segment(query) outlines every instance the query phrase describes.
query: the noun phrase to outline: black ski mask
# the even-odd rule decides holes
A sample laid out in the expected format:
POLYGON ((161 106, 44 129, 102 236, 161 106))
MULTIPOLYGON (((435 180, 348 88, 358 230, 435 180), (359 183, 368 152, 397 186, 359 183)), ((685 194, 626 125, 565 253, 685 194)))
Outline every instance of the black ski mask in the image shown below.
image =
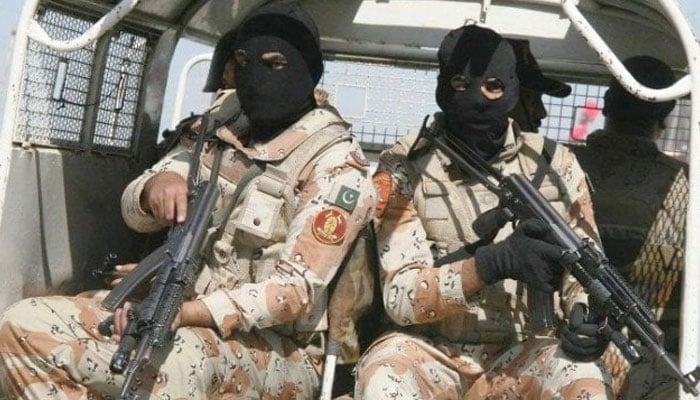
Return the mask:
POLYGON ((507 115, 517 104, 519 93, 519 82, 517 77, 515 55, 509 43, 492 30, 471 25, 452 30, 443 40, 438 53, 440 70, 436 92, 436 101, 445 114, 448 133, 468 145, 487 161, 500 152, 506 139, 507 115), (490 101, 485 95, 485 91, 502 92, 502 96, 490 101))
POLYGON ((296 3, 272 3, 258 9, 241 26, 234 55, 236 59, 235 76, 238 96, 243 110, 251 121, 251 138, 256 141, 265 141, 270 139, 315 107, 313 91, 323 72, 323 66, 317 29, 311 17, 296 3), (280 53, 283 57, 269 58, 270 53, 280 53))

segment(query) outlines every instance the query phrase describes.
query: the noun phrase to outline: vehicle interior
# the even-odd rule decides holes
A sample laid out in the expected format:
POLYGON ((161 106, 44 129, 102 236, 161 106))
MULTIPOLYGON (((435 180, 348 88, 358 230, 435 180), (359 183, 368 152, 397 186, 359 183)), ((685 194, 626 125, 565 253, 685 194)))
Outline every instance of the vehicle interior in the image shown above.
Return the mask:
MULTIPOLYGON (((116 254, 120 263, 138 260, 162 240, 163 236, 132 233, 122 221, 119 200, 124 187, 157 159, 164 104, 185 100, 165 97, 170 69, 178 43, 185 39, 211 46, 264 0, 27 0, 16 34, 0 148, 0 274, 6 283, 0 294, 0 310, 29 295, 70 294, 104 285, 90 274, 110 252, 116 254)), ((668 154, 691 163, 691 208, 694 203, 696 166, 691 154, 691 130, 697 138, 699 105, 693 105, 691 93, 700 90, 700 70, 688 61, 700 53, 696 40, 674 1, 664 0, 298 0, 317 22, 326 63, 321 84, 372 158, 402 135, 418 131, 423 117, 437 110, 434 99, 438 45, 447 31, 470 22, 492 28, 507 38, 526 39, 545 74, 570 83, 574 90, 568 98, 543 97, 549 115, 539 132, 562 143, 583 144, 570 134, 586 112, 597 115, 612 71, 619 71, 621 60, 634 55, 651 54, 672 66, 680 81, 668 90, 637 89, 638 95, 657 99, 680 98, 659 145, 668 154)), ((699 314, 697 306, 684 308, 683 366, 697 366, 699 314)), ((686 251, 686 293, 695 293, 687 281, 698 281, 695 250, 686 251)), ((688 218, 688 242, 695 238, 699 225, 691 211, 688 218)), ((693 300, 686 295, 684 306, 693 300)))

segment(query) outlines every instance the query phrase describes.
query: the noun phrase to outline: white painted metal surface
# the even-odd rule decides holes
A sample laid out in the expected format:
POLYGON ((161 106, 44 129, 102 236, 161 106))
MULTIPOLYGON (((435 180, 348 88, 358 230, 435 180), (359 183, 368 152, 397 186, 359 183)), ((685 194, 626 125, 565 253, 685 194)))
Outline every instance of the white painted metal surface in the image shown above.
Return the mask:
POLYGON ((177 88, 175 99, 175 104, 171 121, 171 128, 175 129, 182 116, 182 111, 184 104, 187 84, 187 80, 192 69, 197 65, 204 62, 211 62, 214 53, 208 53, 196 56, 190 59, 185 65, 180 73, 177 88))

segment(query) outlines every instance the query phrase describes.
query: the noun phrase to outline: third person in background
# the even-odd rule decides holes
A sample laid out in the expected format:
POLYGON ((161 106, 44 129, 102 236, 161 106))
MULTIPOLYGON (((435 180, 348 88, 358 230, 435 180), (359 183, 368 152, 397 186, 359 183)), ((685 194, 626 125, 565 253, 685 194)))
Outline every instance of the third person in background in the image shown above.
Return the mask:
POLYGON ((520 82, 520 92, 518 102, 515 107, 509 114, 522 130, 537 133, 542 121, 548 115, 541 97, 545 94, 553 97, 562 98, 569 96, 572 90, 571 86, 555 79, 544 76, 535 58, 531 52, 528 40, 508 39, 515 52, 517 76, 520 82))
MULTIPOLYGON (((688 199, 687 164, 663 153, 656 144, 666 126, 665 122, 675 105, 675 100, 654 103, 638 99, 626 91, 616 79, 612 79, 605 97, 603 113, 606 117, 604 129, 592 133, 588 136, 585 147, 574 147, 579 161, 591 180, 593 204, 604 248, 611 261, 651 307, 666 334, 665 341, 667 350, 677 355, 680 305, 680 284, 684 265, 685 222, 688 199)), ((614 377, 615 392, 628 399, 666 399, 677 398, 678 384, 659 366, 645 362, 630 369, 629 363, 612 347, 604 357, 614 377)), ((649 56, 636 56, 625 61, 624 65, 641 84, 651 88, 667 88, 675 82, 673 71, 660 60, 649 56)))

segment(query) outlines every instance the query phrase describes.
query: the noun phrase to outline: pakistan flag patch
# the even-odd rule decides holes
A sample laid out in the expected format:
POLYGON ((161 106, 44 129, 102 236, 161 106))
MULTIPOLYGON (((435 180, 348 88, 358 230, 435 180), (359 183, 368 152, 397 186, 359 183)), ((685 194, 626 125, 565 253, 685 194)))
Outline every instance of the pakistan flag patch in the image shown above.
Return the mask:
POLYGON ((343 185, 339 189, 335 199, 334 204, 341 208, 342 208, 349 212, 353 211, 357 205, 358 200, 359 196, 359 191, 343 185))

